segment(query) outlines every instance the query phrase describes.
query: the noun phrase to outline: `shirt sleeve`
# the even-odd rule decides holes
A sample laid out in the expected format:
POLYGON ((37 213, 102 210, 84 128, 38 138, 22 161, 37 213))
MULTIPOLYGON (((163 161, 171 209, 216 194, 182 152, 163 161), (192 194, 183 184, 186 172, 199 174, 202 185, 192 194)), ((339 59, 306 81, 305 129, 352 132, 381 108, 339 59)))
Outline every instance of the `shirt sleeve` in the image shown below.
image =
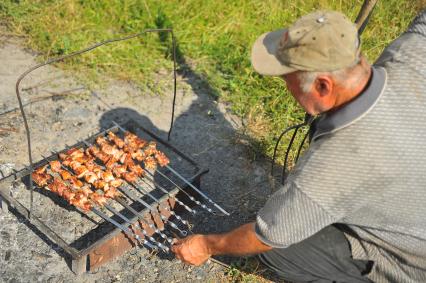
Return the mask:
POLYGON ((316 233, 323 228, 335 222, 335 219, 318 204, 302 192, 295 183, 291 182, 284 185, 281 189, 271 196, 267 203, 259 212, 257 216, 255 230, 258 238, 267 245, 277 248, 284 248, 301 241, 316 233))

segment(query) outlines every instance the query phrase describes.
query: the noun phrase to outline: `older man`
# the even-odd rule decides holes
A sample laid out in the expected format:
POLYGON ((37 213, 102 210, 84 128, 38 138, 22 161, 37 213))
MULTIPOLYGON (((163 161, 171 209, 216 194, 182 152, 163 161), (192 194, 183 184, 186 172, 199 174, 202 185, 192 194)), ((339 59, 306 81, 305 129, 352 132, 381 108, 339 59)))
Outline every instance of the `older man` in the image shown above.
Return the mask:
POLYGON ((291 27, 262 35, 255 43, 252 52, 252 64, 260 74, 282 77, 293 96, 308 113, 319 116, 313 124, 310 147, 291 172, 282 188, 272 195, 258 215, 255 223, 246 224, 228 233, 212 235, 195 235, 178 241, 173 249, 177 257, 187 263, 200 265, 211 256, 225 254, 238 255, 259 254, 262 261, 285 279, 300 282, 426 282, 426 21, 425 10, 413 22, 405 33, 390 45, 372 67, 362 55, 356 27, 343 15, 336 12, 316 12, 302 17, 291 27))

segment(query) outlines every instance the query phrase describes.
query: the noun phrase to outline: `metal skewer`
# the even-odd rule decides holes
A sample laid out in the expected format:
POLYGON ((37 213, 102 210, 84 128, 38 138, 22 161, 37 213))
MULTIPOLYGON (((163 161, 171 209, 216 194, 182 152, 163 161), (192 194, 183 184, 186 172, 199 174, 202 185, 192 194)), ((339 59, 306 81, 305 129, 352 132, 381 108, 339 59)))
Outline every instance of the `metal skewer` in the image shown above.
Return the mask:
MULTIPOLYGON (((143 240, 136 234, 129 229, 128 229, 137 241, 145 244, 151 248, 156 248, 149 243, 150 242, 145 243, 146 240, 143 240)), ((131 225, 131 220, 127 221, 123 219, 121 213, 120 213, 116 211, 110 206, 107 204, 103 205, 114 214, 118 215, 121 218, 125 221, 128 222, 129 225, 131 225)), ((99 216, 103 218, 99 213, 102 214, 100 211, 95 208, 92 207, 91 210, 99 216)), ((74 176, 75 176, 75 174, 69 170, 61 163, 61 168, 69 172, 74 176)), ((115 225, 112 221, 114 221, 113 219, 109 218, 107 219, 105 219, 115 225)), ((142 233, 146 236, 146 231, 143 229, 141 229, 142 233)), ((42 158, 44 158, 47 162, 47 158, 43 155, 41 153, 42 158)), ((162 245, 157 245, 161 248, 162 245)), ((109 217, 107 216, 103 214, 105 217, 109 217)), ((51 151, 55 153, 57 152, 51 151)))
MULTIPOLYGON (((135 210, 126 204, 124 201, 122 202, 119 201, 118 198, 113 199, 118 202, 122 205, 131 211, 131 212, 140 217, 141 220, 145 223, 157 233, 164 239, 168 241, 167 242, 171 243, 173 241, 170 239, 156 227, 151 223, 149 223, 144 219, 142 214, 139 213, 135 210)), ((76 177, 76 175, 70 170, 61 163, 61 167, 65 170, 69 172, 74 176, 76 177)), ((52 151, 54 154, 58 154, 57 152, 52 150, 52 151)), ((42 154, 41 156, 46 159, 42 154)))
POLYGON ((115 226, 121 230, 128 236, 131 238, 133 233, 134 237, 138 242, 139 243, 141 243, 151 248, 152 249, 156 249, 158 248, 154 246, 145 239, 141 239, 138 235, 133 232, 128 228, 120 224, 114 220, 95 208, 91 208, 91 211, 98 215, 98 216, 102 218, 106 221, 111 223, 115 226))
POLYGON ((227 216, 231 215, 211 199, 201 191, 197 188, 191 183, 177 172, 171 167, 169 165, 165 165, 165 167, 173 173, 188 185, 198 193, 210 203, 227 216))
MULTIPOLYGON (((168 165, 163 166, 165 167, 178 177, 193 189, 198 193, 205 199, 219 210, 224 214, 228 216, 231 215, 221 207, 210 198, 197 188, 185 178, 171 167, 168 165)), ((114 121, 113 122, 122 132, 126 132, 126 130, 124 128, 114 121)))
MULTIPOLYGON (((143 176, 145 177, 140 177, 137 179, 141 180, 153 189, 158 188, 163 192, 165 193, 171 198, 175 199, 175 200, 178 204, 182 206, 189 212, 193 214, 196 214, 196 211, 192 209, 185 204, 181 201, 174 195, 173 195, 162 186, 156 182, 155 183, 154 179, 147 176, 143 176), (154 185, 154 186, 145 180, 145 178, 152 182, 154 185)), ((152 174, 146 170, 144 171, 151 176, 152 176, 152 174)))
MULTIPOLYGON (((177 203, 184 207, 185 209, 193 214, 197 214, 195 210, 190 208, 181 201, 174 195, 172 195, 154 180, 154 177, 152 173, 151 173, 147 170, 144 171, 153 177, 151 180, 149 177, 148 179, 154 183, 156 187, 159 187, 162 191, 166 193, 171 197, 175 199, 177 203)), ((211 213, 215 213, 213 211, 204 204, 203 204, 197 200, 187 192, 175 183, 165 175, 161 172, 157 170, 158 173, 169 181, 173 184, 181 191, 185 194, 186 194, 189 199, 194 202, 201 207, 211 213)), ((105 136, 107 132, 107 131, 111 131, 111 129, 108 129, 101 132, 100 135, 105 136)), ((120 131, 120 126, 114 121, 113 122, 120 131)), ((122 127, 121 130, 123 131, 122 127)))
POLYGON ((188 206, 181 201, 175 196, 173 195, 162 186, 158 183, 154 181, 154 175, 153 175, 147 170, 145 170, 145 174, 146 173, 151 176, 152 176, 152 178, 147 176, 141 177, 139 177, 139 180, 141 180, 146 184, 152 188, 158 188, 163 192, 165 193, 170 197, 176 200, 176 202, 185 208, 185 209, 193 214, 194 214, 198 213, 193 209, 188 206), (154 184, 154 186, 146 181, 145 180, 144 178, 148 179, 150 181, 154 184))
MULTIPOLYGON (((141 185, 137 183, 135 183, 134 186, 137 191, 143 195, 144 195, 144 192, 147 195, 156 202, 160 204, 160 200, 154 196, 147 190, 141 185)), ((189 225, 188 221, 184 220, 171 209, 168 209, 166 206, 166 210, 168 210, 171 215, 172 215, 181 222, 185 225, 189 225)))
MULTIPOLYGON (((142 186, 138 184, 134 184, 133 182, 129 182, 125 181, 137 190, 140 194, 145 195, 146 194, 147 195, 152 199, 159 204, 162 203, 148 191, 145 190, 142 186), (141 190, 145 192, 145 194, 142 191, 141 193, 141 190)), ((174 216, 185 225, 186 225, 190 224, 185 220, 184 220, 172 210, 171 211, 168 207, 164 208, 172 215, 174 216)), ((181 229, 175 228, 178 226, 171 221, 169 219, 168 221, 171 225, 174 228, 179 230, 181 229)), ((87 145, 85 146, 91 146, 94 145, 90 143, 85 140, 83 140, 83 143, 87 145)), ((106 168, 102 165, 99 165, 103 168, 106 168)))
MULTIPOLYGON (((210 208, 196 199, 182 188, 166 175, 163 173, 158 169, 155 171, 162 176, 164 178, 170 182, 175 186, 181 191, 185 194, 186 194, 189 199, 204 209, 211 213, 214 213, 214 211, 210 208)), ((150 172, 146 171, 146 172, 152 176, 152 175, 150 172)))
POLYGON ((114 200, 121 204, 123 206, 131 212, 136 216, 138 216, 138 219, 147 225, 148 225, 149 228, 153 229, 155 233, 159 235, 164 239, 170 244, 174 241, 173 240, 169 238, 157 228, 154 224, 150 223, 144 219, 144 215, 134 209, 124 201, 119 198, 115 198, 114 200))
MULTIPOLYGON (((153 179, 148 178, 153 184, 154 182, 155 187, 154 189, 158 187, 161 190, 169 196, 169 197, 174 198, 177 203, 182 206, 189 212, 193 214, 194 214, 197 212, 186 205, 175 196, 177 195, 173 195, 171 194, 153 179)), ((187 225, 187 222, 183 220, 182 220, 180 216, 175 214, 171 210, 172 215, 173 215, 179 220, 186 225, 187 225)), ((104 136, 105 136, 106 132, 107 131, 104 131, 100 134, 104 136)), ((152 185, 149 184, 144 179, 144 183, 148 184, 153 189, 152 185)), ((91 144, 84 141, 85 144, 89 146, 91 144)), ((152 177, 152 174, 149 172, 145 170, 145 172, 149 173, 152 177)), ((138 179, 142 179, 144 178, 139 176, 138 179)), ((138 183, 135 183, 139 186, 142 186, 138 183)), ((112 142, 111 139, 110 142, 112 142)), ((122 150, 120 149, 119 149, 120 151, 122 150)), ((148 194, 150 193, 148 192, 147 192, 148 194)))
MULTIPOLYGON (((141 198, 136 198, 136 201, 140 203, 149 209, 154 212, 157 212, 162 220, 166 223, 167 223, 173 228, 177 230, 181 233, 182 236, 187 236, 187 232, 183 230, 180 229, 176 224, 169 220, 163 215, 159 212, 153 207, 144 201, 142 200, 142 196, 141 198)), ((128 197, 128 198, 133 199, 127 188, 125 188, 121 186, 121 187, 118 188, 120 192, 121 192, 128 197)))
MULTIPOLYGON (((134 225, 142 232, 144 236, 160 248, 164 250, 165 252, 169 252, 169 248, 165 246, 161 243, 157 241, 152 237, 148 235, 146 231, 136 223, 134 225)), ((107 204, 105 204, 104 207, 106 208, 114 214, 118 216, 126 222, 127 224, 132 225, 131 220, 129 219, 121 213, 114 209, 114 208, 107 204)), ((135 234, 135 235, 139 236, 136 234, 135 234)))
MULTIPOLYGON (((148 178, 153 184, 154 182, 155 187, 157 187, 169 196, 169 197, 174 198, 177 203, 182 206, 189 212, 193 214, 196 214, 196 210, 192 209, 186 205, 175 196, 177 195, 172 195, 165 189, 152 178, 148 178)), ((101 135, 104 136, 106 135, 107 131, 110 131, 110 128, 109 130, 105 130, 101 132, 99 136, 101 135)), ((178 189, 182 190, 185 193, 191 198, 194 199, 194 198, 180 188, 178 189)), ((149 171, 145 170, 145 172, 146 172, 153 177, 154 177, 149 171)), ((138 179, 142 179, 142 177, 138 177, 138 179)), ((144 182, 148 184, 148 183, 144 181, 144 182)), ((178 218, 179 219, 177 215, 176 218, 178 218)), ((151 186, 150 186, 151 188, 153 187, 151 186)))
MULTIPOLYGON (((144 239, 142 239, 136 234, 126 227, 120 224, 100 211, 93 207, 91 207, 90 210, 91 211, 106 221, 112 224, 121 230, 130 238, 134 238, 137 240, 138 244, 144 244, 152 249, 158 249, 150 243, 144 239)), ((74 206, 85 214, 84 210, 80 209, 76 206, 74 206)), ((46 185, 45 189, 50 191, 50 190, 46 185)))

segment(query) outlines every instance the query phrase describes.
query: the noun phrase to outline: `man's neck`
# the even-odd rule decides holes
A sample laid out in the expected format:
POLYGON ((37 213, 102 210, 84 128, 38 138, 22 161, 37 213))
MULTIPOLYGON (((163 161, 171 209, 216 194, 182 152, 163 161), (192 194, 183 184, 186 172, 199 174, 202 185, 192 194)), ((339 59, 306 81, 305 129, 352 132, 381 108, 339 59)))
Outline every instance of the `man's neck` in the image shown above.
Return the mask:
POLYGON ((356 76, 353 76, 353 79, 350 80, 344 83, 346 84, 336 91, 338 94, 336 98, 335 107, 334 105, 333 110, 337 109, 349 102, 360 95, 361 95, 368 85, 371 79, 372 75, 372 70, 371 66, 365 61, 360 67, 364 69, 356 76))

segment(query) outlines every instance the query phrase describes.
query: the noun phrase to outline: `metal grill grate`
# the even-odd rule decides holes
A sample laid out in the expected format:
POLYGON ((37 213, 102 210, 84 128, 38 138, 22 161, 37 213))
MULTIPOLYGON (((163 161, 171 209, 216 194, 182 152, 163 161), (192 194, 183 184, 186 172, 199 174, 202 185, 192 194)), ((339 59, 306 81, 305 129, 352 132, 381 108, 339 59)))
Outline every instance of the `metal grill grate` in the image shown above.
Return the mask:
MULTIPOLYGON (((168 252, 173 236, 185 236, 190 229, 189 223, 184 216, 202 210, 214 213, 229 214, 199 190, 200 177, 208 171, 200 168, 195 162, 168 143, 149 131, 138 125, 134 121, 130 121, 125 125, 121 126, 117 124, 113 127, 88 138, 51 155, 36 163, 34 168, 39 168, 46 165, 51 161, 59 159, 59 154, 67 152, 70 148, 80 148, 84 149, 96 142, 96 138, 106 135, 110 131, 120 136, 124 131, 129 130, 144 139, 155 141, 159 149, 169 157, 170 164, 163 167, 158 167, 154 170, 146 170, 145 177, 140 177, 134 182, 125 182, 119 188, 122 197, 109 200, 107 204, 102 207, 94 207, 88 212, 77 209, 55 194, 43 188, 36 188, 34 192, 36 196, 33 216, 29 217, 28 201, 30 190, 29 177, 32 171, 26 168, 0 181, 0 195, 23 216, 30 220, 36 228, 64 250, 72 259, 72 268, 74 272, 80 273, 86 270, 86 266, 91 269, 106 261, 99 262, 99 250, 111 249, 111 240, 119 238, 126 243, 128 248, 132 246, 145 246, 152 249, 168 252), (71 217, 74 221, 75 226, 83 230, 71 237, 73 233, 61 234, 59 225, 69 225, 73 230, 71 217), (91 259, 89 264, 87 258, 91 259)), ((117 251, 109 253, 109 259, 118 255, 117 251)), ((65 166, 64 170, 73 171, 65 166)))

